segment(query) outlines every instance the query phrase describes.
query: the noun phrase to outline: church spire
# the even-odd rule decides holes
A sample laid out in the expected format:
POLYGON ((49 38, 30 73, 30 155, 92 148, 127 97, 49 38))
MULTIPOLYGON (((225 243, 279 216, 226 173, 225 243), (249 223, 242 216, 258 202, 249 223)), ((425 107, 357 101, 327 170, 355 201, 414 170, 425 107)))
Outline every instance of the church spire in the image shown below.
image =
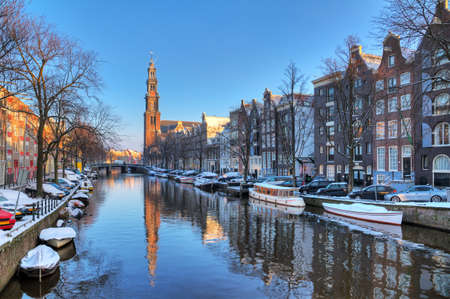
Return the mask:
POLYGON ((144 128, 144 152, 155 143, 156 137, 160 132, 160 123, 159 100, 159 96, 157 88, 158 81, 157 81, 155 64, 153 58, 153 54, 154 53, 150 52, 150 61, 148 69, 147 90, 145 98, 146 104, 146 110, 144 114, 145 121, 144 128))

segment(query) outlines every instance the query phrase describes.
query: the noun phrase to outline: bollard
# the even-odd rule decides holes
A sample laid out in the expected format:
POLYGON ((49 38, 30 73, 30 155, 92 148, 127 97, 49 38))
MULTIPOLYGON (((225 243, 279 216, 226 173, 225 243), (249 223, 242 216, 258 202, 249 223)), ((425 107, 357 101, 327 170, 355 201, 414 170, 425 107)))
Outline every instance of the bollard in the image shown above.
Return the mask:
POLYGON ((35 220, 36 206, 34 202, 32 205, 32 220, 34 221, 35 220))

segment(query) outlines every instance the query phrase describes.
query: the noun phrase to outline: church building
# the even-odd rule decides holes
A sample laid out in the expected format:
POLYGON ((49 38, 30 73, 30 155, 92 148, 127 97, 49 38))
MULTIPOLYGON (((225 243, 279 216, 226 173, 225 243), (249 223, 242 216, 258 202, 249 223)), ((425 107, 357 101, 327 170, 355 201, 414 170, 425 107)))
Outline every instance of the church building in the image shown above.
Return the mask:
POLYGON ((156 68, 152 57, 148 68, 147 91, 145 96, 146 108, 144 115, 144 159, 148 158, 148 155, 157 144, 158 137, 162 138, 172 132, 177 132, 192 128, 201 124, 198 122, 170 120, 160 120, 161 113, 159 111, 159 103, 158 82, 156 74, 156 68))

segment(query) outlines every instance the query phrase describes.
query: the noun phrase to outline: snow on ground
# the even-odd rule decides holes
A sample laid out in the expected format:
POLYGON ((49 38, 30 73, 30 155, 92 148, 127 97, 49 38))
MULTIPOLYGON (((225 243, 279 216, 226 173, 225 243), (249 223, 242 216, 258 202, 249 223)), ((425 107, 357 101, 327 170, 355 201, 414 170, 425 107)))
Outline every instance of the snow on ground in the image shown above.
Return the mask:
MULTIPOLYGON (((17 222, 11 230, 0 230, 0 246, 8 242, 11 242, 14 238, 22 233, 31 227, 35 224, 41 221, 54 211, 54 210, 50 211, 45 214, 40 216, 40 218, 35 218, 35 221, 32 220, 32 215, 27 215, 21 219, 23 220, 17 222)), ((55 209, 56 209, 66 204, 71 197, 77 190, 79 186, 75 187, 67 196, 58 201, 58 204, 55 209)), ((40 198, 36 199, 36 201, 43 200, 40 198)), ((9 191, 14 191, 13 189, 9 191)))

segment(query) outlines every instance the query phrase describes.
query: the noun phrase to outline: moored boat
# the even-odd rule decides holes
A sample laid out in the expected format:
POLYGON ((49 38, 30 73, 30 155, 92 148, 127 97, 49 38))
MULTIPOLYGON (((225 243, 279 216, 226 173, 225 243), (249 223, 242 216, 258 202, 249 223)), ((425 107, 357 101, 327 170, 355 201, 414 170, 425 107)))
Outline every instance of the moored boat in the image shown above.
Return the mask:
POLYGON ((42 277, 50 275, 56 271, 59 265, 60 258, 57 252, 51 248, 45 245, 40 245, 35 248, 29 251, 25 257, 23 257, 20 263, 20 269, 26 276, 31 277, 42 277))
POLYGON ((283 187, 269 184, 265 183, 256 183, 253 188, 249 188, 249 195, 251 198, 271 203, 276 205, 280 205, 290 207, 302 207, 306 206, 303 200, 297 193, 298 188, 292 187, 283 187))
POLYGON ((401 225, 403 213, 400 211, 390 211, 383 207, 372 205, 359 203, 347 204, 337 204, 323 203, 323 206, 326 211, 330 213, 355 219, 363 220, 371 222, 383 223, 386 224, 401 225))
POLYGON ((55 248, 60 248, 72 241, 76 236, 76 232, 72 228, 68 227, 54 227, 50 228, 44 229, 41 232, 39 237, 41 241, 45 242, 49 245, 55 248))

